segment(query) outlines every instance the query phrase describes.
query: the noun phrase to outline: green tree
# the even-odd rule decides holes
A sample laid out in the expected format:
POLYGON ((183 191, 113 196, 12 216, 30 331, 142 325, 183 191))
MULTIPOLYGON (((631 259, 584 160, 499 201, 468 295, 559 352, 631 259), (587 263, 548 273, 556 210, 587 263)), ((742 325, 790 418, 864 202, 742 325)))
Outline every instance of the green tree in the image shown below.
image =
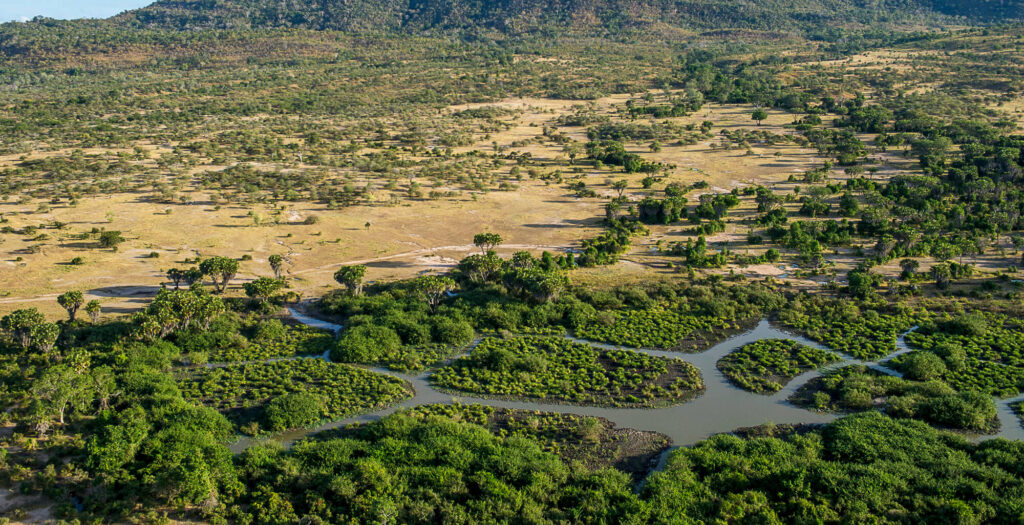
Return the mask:
POLYGON ((932 266, 930 270, 930 274, 935 281, 937 288, 942 289, 948 288, 952 277, 949 264, 945 263, 939 263, 932 266))
POLYGON ((280 279, 282 274, 284 259, 281 255, 277 254, 273 254, 268 257, 268 261, 274 274, 275 278, 280 279))
POLYGON ((100 247, 116 249, 120 244, 126 241, 121 232, 110 230, 101 232, 98 241, 100 247))
POLYGON ((42 354, 49 354, 56 344, 61 332, 59 325, 55 323, 44 322, 34 326, 31 333, 32 345, 36 347, 42 354))
POLYGON ((911 278, 919 270, 920 264, 917 260, 908 258, 900 261, 901 277, 906 280, 911 278))
POLYGON ((575 141, 571 141, 563 147, 563 152, 566 153, 570 161, 570 165, 574 165, 576 160, 580 154, 584 152, 584 148, 579 144, 581 143, 575 141))
POLYGON ((143 466, 139 474, 148 481, 147 486, 166 503, 176 502, 189 505, 195 505, 218 501, 221 492, 237 490, 238 482, 230 451, 212 432, 183 423, 176 423, 158 432, 142 444, 137 462, 143 466))
POLYGON ((192 267, 182 273, 182 278, 185 284, 190 287, 194 284, 201 281, 203 277, 203 273, 200 269, 196 267, 192 267))
POLYGON ((474 245, 481 249, 482 254, 486 255, 487 252, 492 250, 501 244, 502 244, 503 240, 499 234, 486 232, 484 233, 475 234, 473 241, 474 245))
POLYGON ((102 308, 100 302, 97 300, 90 300, 85 306, 85 310, 90 316, 91 321, 95 324, 98 323, 102 308))
POLYGON ((386 361, 390 360, 397 356, 402 346, 402 340, 395 330, 389 327, 369 324, 364 324, 346 330, 331 353, 331 360, 338 362, 370 363, 386 361))
POLYGON ((280 431, 297 428, 317 423, 323 417, 324 399, 316 395, 304 392, 298 392, 279 396, 270 401, 264 410, 264 419, 269 430, 280 431))
POLYGON ((758 126, 760 126, 763 120, 767 120, 768 116, 767 112, 763 109, 758 109, 752 112, 751 118, 756 121, 758 126))
POLYGON ((166 276, 168 280, 174 283, 175 289, 179 289, 181 281, 184 279, 184 271, 177 268, 173 268, 166 271, 166 276))
POLYGON ((265 303, 276 293, 283 288, 285 283, 281 280, 267 277, 261 277, 253 281, 242 284, 247 296, 260 302, 265 303))
POLYGON ((79 291, 67 291, 58 297, 57 300, 60 305, 67 310, 70 322, 74 322, 78 311, 85 301, 84 298, 83 293, 79 291))
POLYGON ((98 403, 100 410, 106 410, 110 408, 110 400, 119 394, 117 383, 112 369, 108 366, 99 366, 91 370, 89 376, 91 384, 91 389, 98 403))
POLYGON ((622 198, 625 191, 628 187, 628 181, 624 179, 614 181, 611 185, 611 188, 616 191, 619 198, 622 198))
POLYGON ((59 423, 64 425, 66 413, 81 409, 93 400, 89 377, 80 373, 66 365, 56 365, 47 369, 32 385, 32 395, 40 401, 48 414, 56 416, 59 423))
POLYGON ((450 277, 443 277, 427 275, 416 279, 414 283, 415 288, 421 293, 432 311, 434 310, 447 295, 450 292, 456 288, 456 283, 450 277))
POLYGON ((461 260, 458 266, 460 273, 474 283, 479 284, 489 282, 493 282, 500 274, 504 261, 493 252, 489 252, 483 255, 471 255, 461 260))
POLYGON ((357 296, 362 295, 363 281, 367 267, 363 265, 354 265, 352 266, 344 266, 334 273, 334 279, 340 284, 346 287, 352 295, 357 296))
POLYGON ((908 379, 922 381, 926 381, 941 378, 945 373, 947 369, 942 359, 934 353, 925 351, 912 352, 907 356, 901 367, 908 379))
POLYGON ((45 323, 46 319, 36 308, 16 310, 0 319, 0 327, 24 349, 28 349, 32 343, 32 332, 35 327, 40 324, 45 323))
POLYGON ((232 258, 224 257, 213 257, 200 262, 199 269, 203 275, 210 276, 214 283, 215 288, 218 293, 223 293, 227 288, 230 281, 237 273, 239 266, 238 261, 232 258))
POLYGON ((201 289, 176 290, 162 289, 144 312, 137 314, 134 320, 141 336, 147 339, 162 338, 176 331, 191 328, 207 330, 213 319, 225 310, 224 302, 201 289))

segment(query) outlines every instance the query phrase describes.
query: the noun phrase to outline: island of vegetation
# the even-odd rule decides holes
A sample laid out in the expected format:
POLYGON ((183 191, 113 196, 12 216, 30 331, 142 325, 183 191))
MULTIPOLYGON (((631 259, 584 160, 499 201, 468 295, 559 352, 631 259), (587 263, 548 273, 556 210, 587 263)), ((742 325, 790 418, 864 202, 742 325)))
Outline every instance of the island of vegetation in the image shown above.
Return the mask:
POLYGON ((797 375, 840 360, 839 356, 831 352, 801 344, 791 340, 769 339, 747 344, 718 361, 717 366, 730 382, 744 389, 755 393, 766 394, 778 391, 797 375))
POLYGON ((695 366, 678 359, 659 358, 628 350, 601 350, 590 345, 554 337, 516 337, 511 339, 487 338, 476 346, 470 354, 437 371, 432 377, 433 384, 442 389, 488 396, 498 396, 516 399, 525 398, 601 406, 664 406, 684 402, 699 395, 704 390, 704 381, 695 366))

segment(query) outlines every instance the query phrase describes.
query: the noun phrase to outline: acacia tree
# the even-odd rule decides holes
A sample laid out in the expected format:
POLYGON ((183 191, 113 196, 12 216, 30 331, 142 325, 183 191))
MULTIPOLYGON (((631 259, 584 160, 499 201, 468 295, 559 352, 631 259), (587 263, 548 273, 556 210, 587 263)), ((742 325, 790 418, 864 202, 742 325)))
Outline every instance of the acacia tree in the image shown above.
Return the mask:
POLYGON ((70 323, 75 321, 77 312, 84 302, 84 297, 82 292, 78 291, 68 291, 58 297, 57 300, 60 305, 67 310, 70 323))
POLYGON ((501 235, 497 233, 484 232, 473 235, 473 244, 480 249, 480 253, 484 255, 498 247, 505 242, 501 235))
POLYGON ((616 190, 619 198, 623 197, 624 192, 628 187, 628 181, 624 179, 614 181, 611 185, 612 189, 616 190))
POLYGON ((92 399, 89 376, 81 374, 67 365, 56 365, 46 370, 33 384, 32 391, 34 397, 41 402, 46 413, 56 415, 59 423, 64 425, 66 413, 70 410, 80 409, 88 404, 92 399))
POLYGON ((174 288, 179 290, 181 281, 184 279, 184 270, 173 268, 166 271, 166 276, 168 280, 174 283, 174 288))
POLYGON ((162 338, 176 331, 194 327, 201 330, 207 330, 214 317, 226 310, 222 300, 202 290, 171 290, 165 289, 160 291, 144 312, 137 314, 134 319, 141 337, 145 339, 162 338))
POLYGON ((215 288, 218 293, 223 293, 226 289, 231 279, 233 279, 237 273, 239 265, 237 260, 227 257, 212 257, 201 262, 199 266, 199 270, 204 275, 210 276, 214 283, 215 288))
POLYGON ((902 279, 909 279, 919 270, 920 264, 917 260, 908 258, 900 261, 901 275, 902 279))
POLYGON ((34 326, 31 332, 32 345, 44 354, 49 354, 53 349, 60 334, 60 327, 55 323, 44 322, 34 326))
POLYGON ((475 234, 473 241, 474 245, 481 249, 482 254, 486 255, 487 252, 491 251, 498 246, 502 244, 503 240, 499 234, 486 232, 484 233, 475 234))
POLYGON ((107 410, 111 399, 119 394, 116 381, 112 369, 108 366, 102 366, 92 369, 89 375, 90 385, 93 392, 98 403, 100 410, 107 410))
POLYGON ((270 265, 276 279, 280 279, 283 267, 284 259, 281 255, 277 254, 273 254, 268 257, 268 262, 270 265))
POLYGON ((253 281, 242 284, 247 296, 260 302, 265 303, 277 292, 284 287, 284 282, 278 279, 266 277, 261 277, 253 281))
POLYGON ((203 273, 200 269, 196 267, 192 267, 182 273, 182 279, 186 285, 190 287, 194 284, 201 281, 203 277, 203 273))
POLYGON ((85 310, 89 315, 91 320, 94 324, 98 323, 100 314, 102 309, 100 302, 97 300, 92 300, 85 305, 85 310))
POLYGON ((35 308, 16 310, 0 319, 0 328, 9 334, 24 349, 28 349, 32 343, 32 332, 35 327, 40 324, 45 323, 46 318, 35 308))
POLYGON ((433 312, 436 308, 449 292, 455 289, 456 285, 455 281, 448 277, 441 277, 429 275, 418 277, 414 283, 415 289, 421 293, 433 312))
POLYGON ((111 248, 116 250, 117 247, 126 240, 122 235, 120 231, 105 231, 101 232, 98 241, 101 248, 111 248))
POLYGON ((362 265, 342 266, 334 275, 335 280, 340 284, 346 287, 351 294, 356 296, 361 295, 363 286, 363 280, 366 270, 366 266, 362 265))
POLYGON ((932 266, 930 270, 931 276, 936 282, 936 286, 940 289, 945 289, 949 287, 951 279, 951 273, 949 265, 945 263, 939 263, 932 266))

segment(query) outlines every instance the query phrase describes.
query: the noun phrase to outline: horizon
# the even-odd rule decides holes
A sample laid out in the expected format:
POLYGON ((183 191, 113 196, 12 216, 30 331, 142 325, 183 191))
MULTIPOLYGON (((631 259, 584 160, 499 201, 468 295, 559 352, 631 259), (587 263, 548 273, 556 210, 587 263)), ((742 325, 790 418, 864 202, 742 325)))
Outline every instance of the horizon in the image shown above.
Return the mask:
POLYGON ((88 18, 107 18, 128 10, 140 8, 150 4, 154 0, 87 0, 79 2, 70 3, 57 0, 41 0, 29 3, 18 0, 0 0, 0 23, 28 21, 38 16, 66 20, 88 18))

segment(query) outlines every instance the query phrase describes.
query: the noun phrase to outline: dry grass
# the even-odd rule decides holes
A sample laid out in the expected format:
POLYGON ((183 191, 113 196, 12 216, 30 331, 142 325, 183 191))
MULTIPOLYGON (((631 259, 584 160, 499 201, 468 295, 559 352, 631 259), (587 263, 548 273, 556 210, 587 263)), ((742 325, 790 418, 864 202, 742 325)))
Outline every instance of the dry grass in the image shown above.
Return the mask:
MULTIPOLYGON (((446 270, 476 248, 469 244, 475 232, 496 231, 505 238, 504 254, 519 249, 561 251, 600 231, 605 199, 615 194, 606 183, 619 178, 630 181, 626 195, 634 202, 674 181, 687 185, 706 180, 711 188, 689 194, 692 203, 701 192, 720 192, 757 183, 772 186, 778 194, 791 193, 797 184, 785 180, 820 165, 826 160, 816 150, 789 143, 772 144, 753 142, 749 148, 722 148, 721 130, 758 130, 780 135, 796 134, 788 126, 796 116, 772 109, 760 127, 751 118, 752 106, 707 104, 702 110, 686 117, 663 119, 682 126, 713 121, 713 136, 688 145, 667 140, 656 154, 644 144, 628 144, 626 148, 649 159, 676 166, 650 191, 640 186, 645 175, 570 165, 561 145, 543 137, 544 126, 555 127, 559 116, 571 113, 581 102, 543 99, 510 99, 495 103, 454 106, 448 112, 483 106, 500 106, 518 110, 504 119, 509 129, 488 134, 476 131, 472 145, 456 148, 456 152, 491 151, 495 143, 504 150, 530 154, 540 173, 561 172, 565 178, 584 180, 599 198, 576 198, 560 183, 523 179, 516 190, 484 193, 465 191, 437 200, 403 200, 391 205, 385 190, 376 202, 334 210, 310 202, 287 202, 278 224, 255 226, 251 213, 271 218, 275 211, 264 206, 216 205, 194 183, 180 191, 194 200, 189 204, 161 204, 135 193, 82 198, 74 208, 62 203, 39 213, 40 200, 0 202, 0 211, 15 229, 57 220, 68 224, 65 230, 40 230, 51 238, 36 242, 26 236, 6 235, 0 247, 0 314, 31 304, 57 316, 63 313, 53 298, 67 289, 79 289, 104 303, 107 312, 115 315, 142 308, 161 283, 167 268, 186 266, 184 259, 217 255, 252 258, 242 263, 238 282, 272 273, 266 261, 270 254, 286 255, 286 269, 294 290, 309 298, 336 286, 332 277, 338 265, 367 264, 367 280, 387 280, 411 277, 421 272, 446 270), (129 240, 116 251, 99 249, 93 240, 72 240, 71 235, 95 229, 121 230, 129 240), (73 257, 84 257, 84 265, 68 265, 73 257), (302 224, 312 214, 320 219, 315 225, 302 224), (26 253, 30 245, 40 245, 38 253, 26 253)), ((663 246, 690 238, 682 233, 689 225, 653 226, 651 237, 638 239, 634 250, 616 267, 580 271, 573 277, 579 281, 615 283, 670 277, 673 259, 652 249, 660 240, 663 246)), ((717 249, 725 242, 734 252, 758 254, 766 247, 745 245, 750 226, 744 223, 756 215, 748 199, 731 213, 726 232, 709 238, 717 249)), ((632 96, 621 94, 587 103, 598 113, 623 122, 619 111, 632 96)), ((876 153, 879 179, 913 164, 898 152, 876 153)), ((751 277, 784 276, 789 270, 782 265, 764 265, 736 270, 751 277)), ((577 141, 586 141, 586 128, 560 127, 557 131, 577 141)), ((224 167, 202 164, 187 171, 192 176, 224 167)), ((845 267, 847 256, 836 255, 837 270, 845 267)), ((165 145, 139 144, 146 150, 165 149, 165 145)), ((499 169, 499 175, 509 181, 509 165, 499 169)), ((3 158, 0 165, 11 165, 18 158, 3 158)), ((86 154, 112 154, 99 148, 86 154)), ((833 179, 846 177, 836 170, 833 179)))

